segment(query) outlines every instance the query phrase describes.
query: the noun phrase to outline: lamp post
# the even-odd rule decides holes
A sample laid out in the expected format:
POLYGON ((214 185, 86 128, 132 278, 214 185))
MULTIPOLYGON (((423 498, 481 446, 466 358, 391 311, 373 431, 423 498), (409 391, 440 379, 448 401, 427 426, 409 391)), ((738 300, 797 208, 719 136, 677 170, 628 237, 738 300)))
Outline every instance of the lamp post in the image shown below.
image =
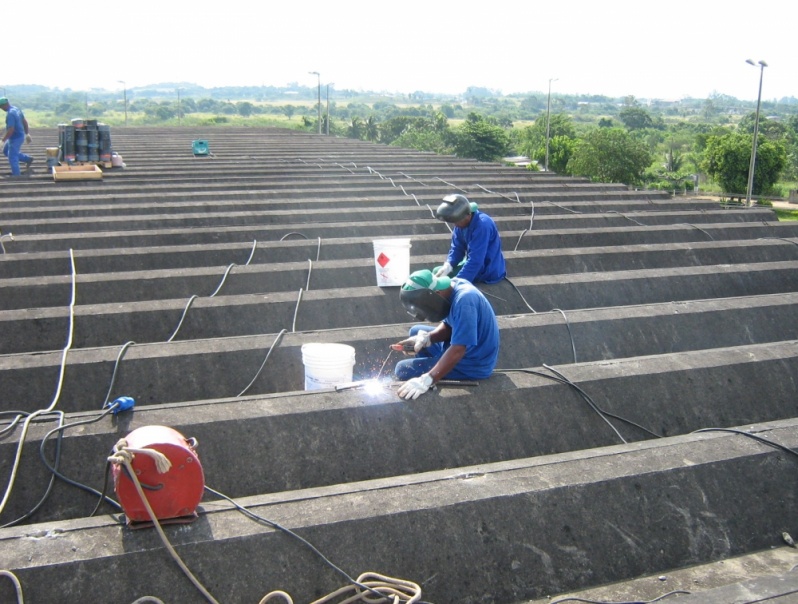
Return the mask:
POLYGON ((181 123, 181 98, 180 93, 182 89, 183 88, 178 88, 177 91, 177 108, 178 124, 180 127, 181 123))
POLYGON ((547 173, 549 170, 549 151, 550 129, 550 113, 551 91, 551 84, 553 81, 557 81, 557 78, 550 78, 548 86, 547 108, 546 119, 546 134, 545 155, 545 159, 544 168, 547 173))
POLYGON ((326 121, 325 125, 326 131, 326 135, 329 136, 329 121, 330 117, 329 108, 329 90, 331 83, 326 83, 326 121))
POLYGON ((313 71, 308 74, 317 75, 317 86, 318 94, 317 99, 318 121, 318 134, 321 134, 321 108, 320 85, 320 76, 319 72, 313 71))
MULTIPOLYGON (((746 201, 746 206, 752 206, 751 200, 755 167, 758 133, 762 88, 762 84, 764 68, 767 67, 767 63, 761 59, 758 63, 760 66, 760 76, 754 128, 751 157, 750 161, 747 188, 746 201)), ((751 59, 747 59, 745 62, 755 67, 756 65, 751 59)))
POLYGON ((126 86, 126 82, 124 81, 118 81, 118 83, 122 83, 123 85, 123 92, 124 114, 124 121, 126 127, 128 122, 127 115, 127 107, 126 86))

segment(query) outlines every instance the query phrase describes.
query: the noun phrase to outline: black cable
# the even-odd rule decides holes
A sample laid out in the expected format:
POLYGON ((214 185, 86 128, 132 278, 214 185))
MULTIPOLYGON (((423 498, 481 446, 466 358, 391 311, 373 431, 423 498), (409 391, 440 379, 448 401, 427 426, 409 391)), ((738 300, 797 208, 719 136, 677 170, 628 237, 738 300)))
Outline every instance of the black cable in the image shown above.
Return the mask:
POLYGON ((661 436, 630 420, 604 410, 599 407, 586 392, 573 382, 549 366, 544 364, 543 366, 557 375, 554 376, 531 369, 523 368, 516 368, 497 370, 494 373, 521 372, 540 376, 572 387, 605 422, 611 428, 624 444, 628 443, 607 418, 617 419, 637 428, 657 438, 662 438, 661 436))
POLYGON ((622 421, 641 430, 646 433, 656 438, 663 438, 663 436, 659 435, 637 423, 620 416, 604 410, 598 407, 586 393, 578 386, 561 373, 550 366, 545 364, 542 364, 545 368, 559 376, 564 382, 578 390, 586 397, 597 412, 608 417, 622 421))
POLYGON ((575 343, 573 335, 568 318, 565 313, 565 312, 558 308, 553 309, 553 311, 558 311, 562 316, 565 321, 566 327, 568 331, 571 343, 572 350, 573 356, 573 363, 576 364, 577 362, 577 356, 575 347, 575 343))
POLYGON ((289 536, 295 538, 308 548, 322 560, 327 565, 342 576, 350 583, 364 590, 371 592, 381 599, 385 599, 385 595, 371 587, 359 582, 331 561, 320 551, 312 544, 304 538, 293 531, 275 522, 256 514, 247 508, 241 505, 232 498, 205 485, 205 490, 229 502, 238 510, 251 519, 257 522, 261 522, 284 533, 289 536))
POLYGON ((280 344, 283 337, 287 332, 287 329, 282 329, 278 334, 269 349, 259 369, 248 385, 236 396, 238 397, 243 396, 255 382, 263 370, 274 348, 280 344))
POLYGON ((106 494, 108 490, 111 465, 111 461, 106 461, 106 464, 104 473, 103 488, 98 499, 97 503, 92 511, 89 515, 89 517, 95 516, 106 497, 106 494))
POLYGON ((43 438, 40 447, 40 458, 49 471, 56 477, 71 485, 86 491, 96 496, 121 510, 121 505, 114 500, 93 488, 73 480, 65 476, 58 471, 57 466, 52 466, 46 458, 44 449, 50 436, 56 432, 60 432, 59 439, 63 436, 63 431, 69 428, 94 423, 98 421, 114 411, 118 407, 118 403, 112 403, 109 407, 105 409, 95 418, 64 425, 54 429, 47 433, 43 438))
POLYGON ((509 278, 505 276, 505 280, 509 283, 518 294, 521 298, 524 303, 529 309, 532 313, 536 313, 536 312, 532 306, 528 303, 521 292, 509 278))
POLYGON ((559 604, 565 602, 581 602, 589 604, 652 604, 660 601, 672 595, 681 594, 689 595, 693 592, 682 590, 674 590, 651 600, 639 600, 619 602, 613 602, 593 600, 574 597, 569 597, 552 601, 550 604, 559 604))
POLYGON ((790 448, 775 442, 751 433, 746 432, 742 430, 729 428, 704 428, 691 432, 691 434, 716 431, 719 432, 725 432, 742 435, 767 445, 781 450, 798 458, 798 453, 790 448))
MULTIPOLYGON (((15 525, 31 517, 38 511, 48 498, 54 485, 55 480, 55 476, 51 475, 49 483, 44 494, 36 505, 20 517, 7 523, 0 525, 0 528, 7 528, 15 525)), ((61 439, 59 438, 56 449, 56 464, 60 458, 61 446, 61 439)), ((57 413, 61 422, 63 422, 64 414, 62 411, 52 412, 57 413)), ((21 414, 18 418, 21 418, 21 414)))

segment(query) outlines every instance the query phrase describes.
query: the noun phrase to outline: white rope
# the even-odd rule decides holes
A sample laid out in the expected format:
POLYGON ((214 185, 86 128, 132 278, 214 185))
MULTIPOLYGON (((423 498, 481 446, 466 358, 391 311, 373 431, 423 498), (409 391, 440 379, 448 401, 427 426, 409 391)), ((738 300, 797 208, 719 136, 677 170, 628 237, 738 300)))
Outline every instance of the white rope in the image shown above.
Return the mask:
MULTIPOLYGON (((369 602, 375 604, 385 603, 390 604, 412 604, 420 601, 422 594, 420 586, 413 582, 381 575, 373 572, 367 572, 359 576, 356 584, 348 585, 340 588, 321 598, 310 603, 313 604, 323 604, 336 599, 337 604, 350 604, 356 602, 369 602), (339 601, 337 599, 348 594, 353 594, 339 601)), ((262 598, 258 604, 265 604, 274 598, 279 597, 289 604, 294 604, 290 595, 283 591, 273 591, 262 598)))

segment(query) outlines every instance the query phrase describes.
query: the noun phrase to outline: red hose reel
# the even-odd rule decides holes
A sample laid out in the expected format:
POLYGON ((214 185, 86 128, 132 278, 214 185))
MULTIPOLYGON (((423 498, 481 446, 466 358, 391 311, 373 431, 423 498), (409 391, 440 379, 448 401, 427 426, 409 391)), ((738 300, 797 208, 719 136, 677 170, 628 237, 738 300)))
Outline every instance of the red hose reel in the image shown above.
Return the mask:
MULTIPOLYGON (((163 426, 146 426, 134 430, 116 446, 119 451, 129 450, 133 455, 130 464, 156 519, 176 522, 191 521, 197 517, 196 508, 202 498, 205 486, 203 469, 195 451, 196 439, 187 439, 174 429, 163 426), (167 471, 161 472, 153 456, 140 450, 155 451, 165 457, 170 465, 167 471)), ((128 472, 127 466, 121 463, 113 463, 114 489, 129 523, 152 522, 150 514, 128 472)))

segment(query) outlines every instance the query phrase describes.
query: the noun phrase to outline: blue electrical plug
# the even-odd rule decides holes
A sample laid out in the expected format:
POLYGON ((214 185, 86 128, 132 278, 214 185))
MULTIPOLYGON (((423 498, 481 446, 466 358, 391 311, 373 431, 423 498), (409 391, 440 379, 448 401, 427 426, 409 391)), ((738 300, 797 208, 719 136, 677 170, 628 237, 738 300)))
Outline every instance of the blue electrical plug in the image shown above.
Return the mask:
POLYGON ((132 397, 124 396, 119 397, 112 402, 105 405, 108 407, 113 407, 112 413, 116 415, 119 412, 134 408, 135 402, 132 397))

